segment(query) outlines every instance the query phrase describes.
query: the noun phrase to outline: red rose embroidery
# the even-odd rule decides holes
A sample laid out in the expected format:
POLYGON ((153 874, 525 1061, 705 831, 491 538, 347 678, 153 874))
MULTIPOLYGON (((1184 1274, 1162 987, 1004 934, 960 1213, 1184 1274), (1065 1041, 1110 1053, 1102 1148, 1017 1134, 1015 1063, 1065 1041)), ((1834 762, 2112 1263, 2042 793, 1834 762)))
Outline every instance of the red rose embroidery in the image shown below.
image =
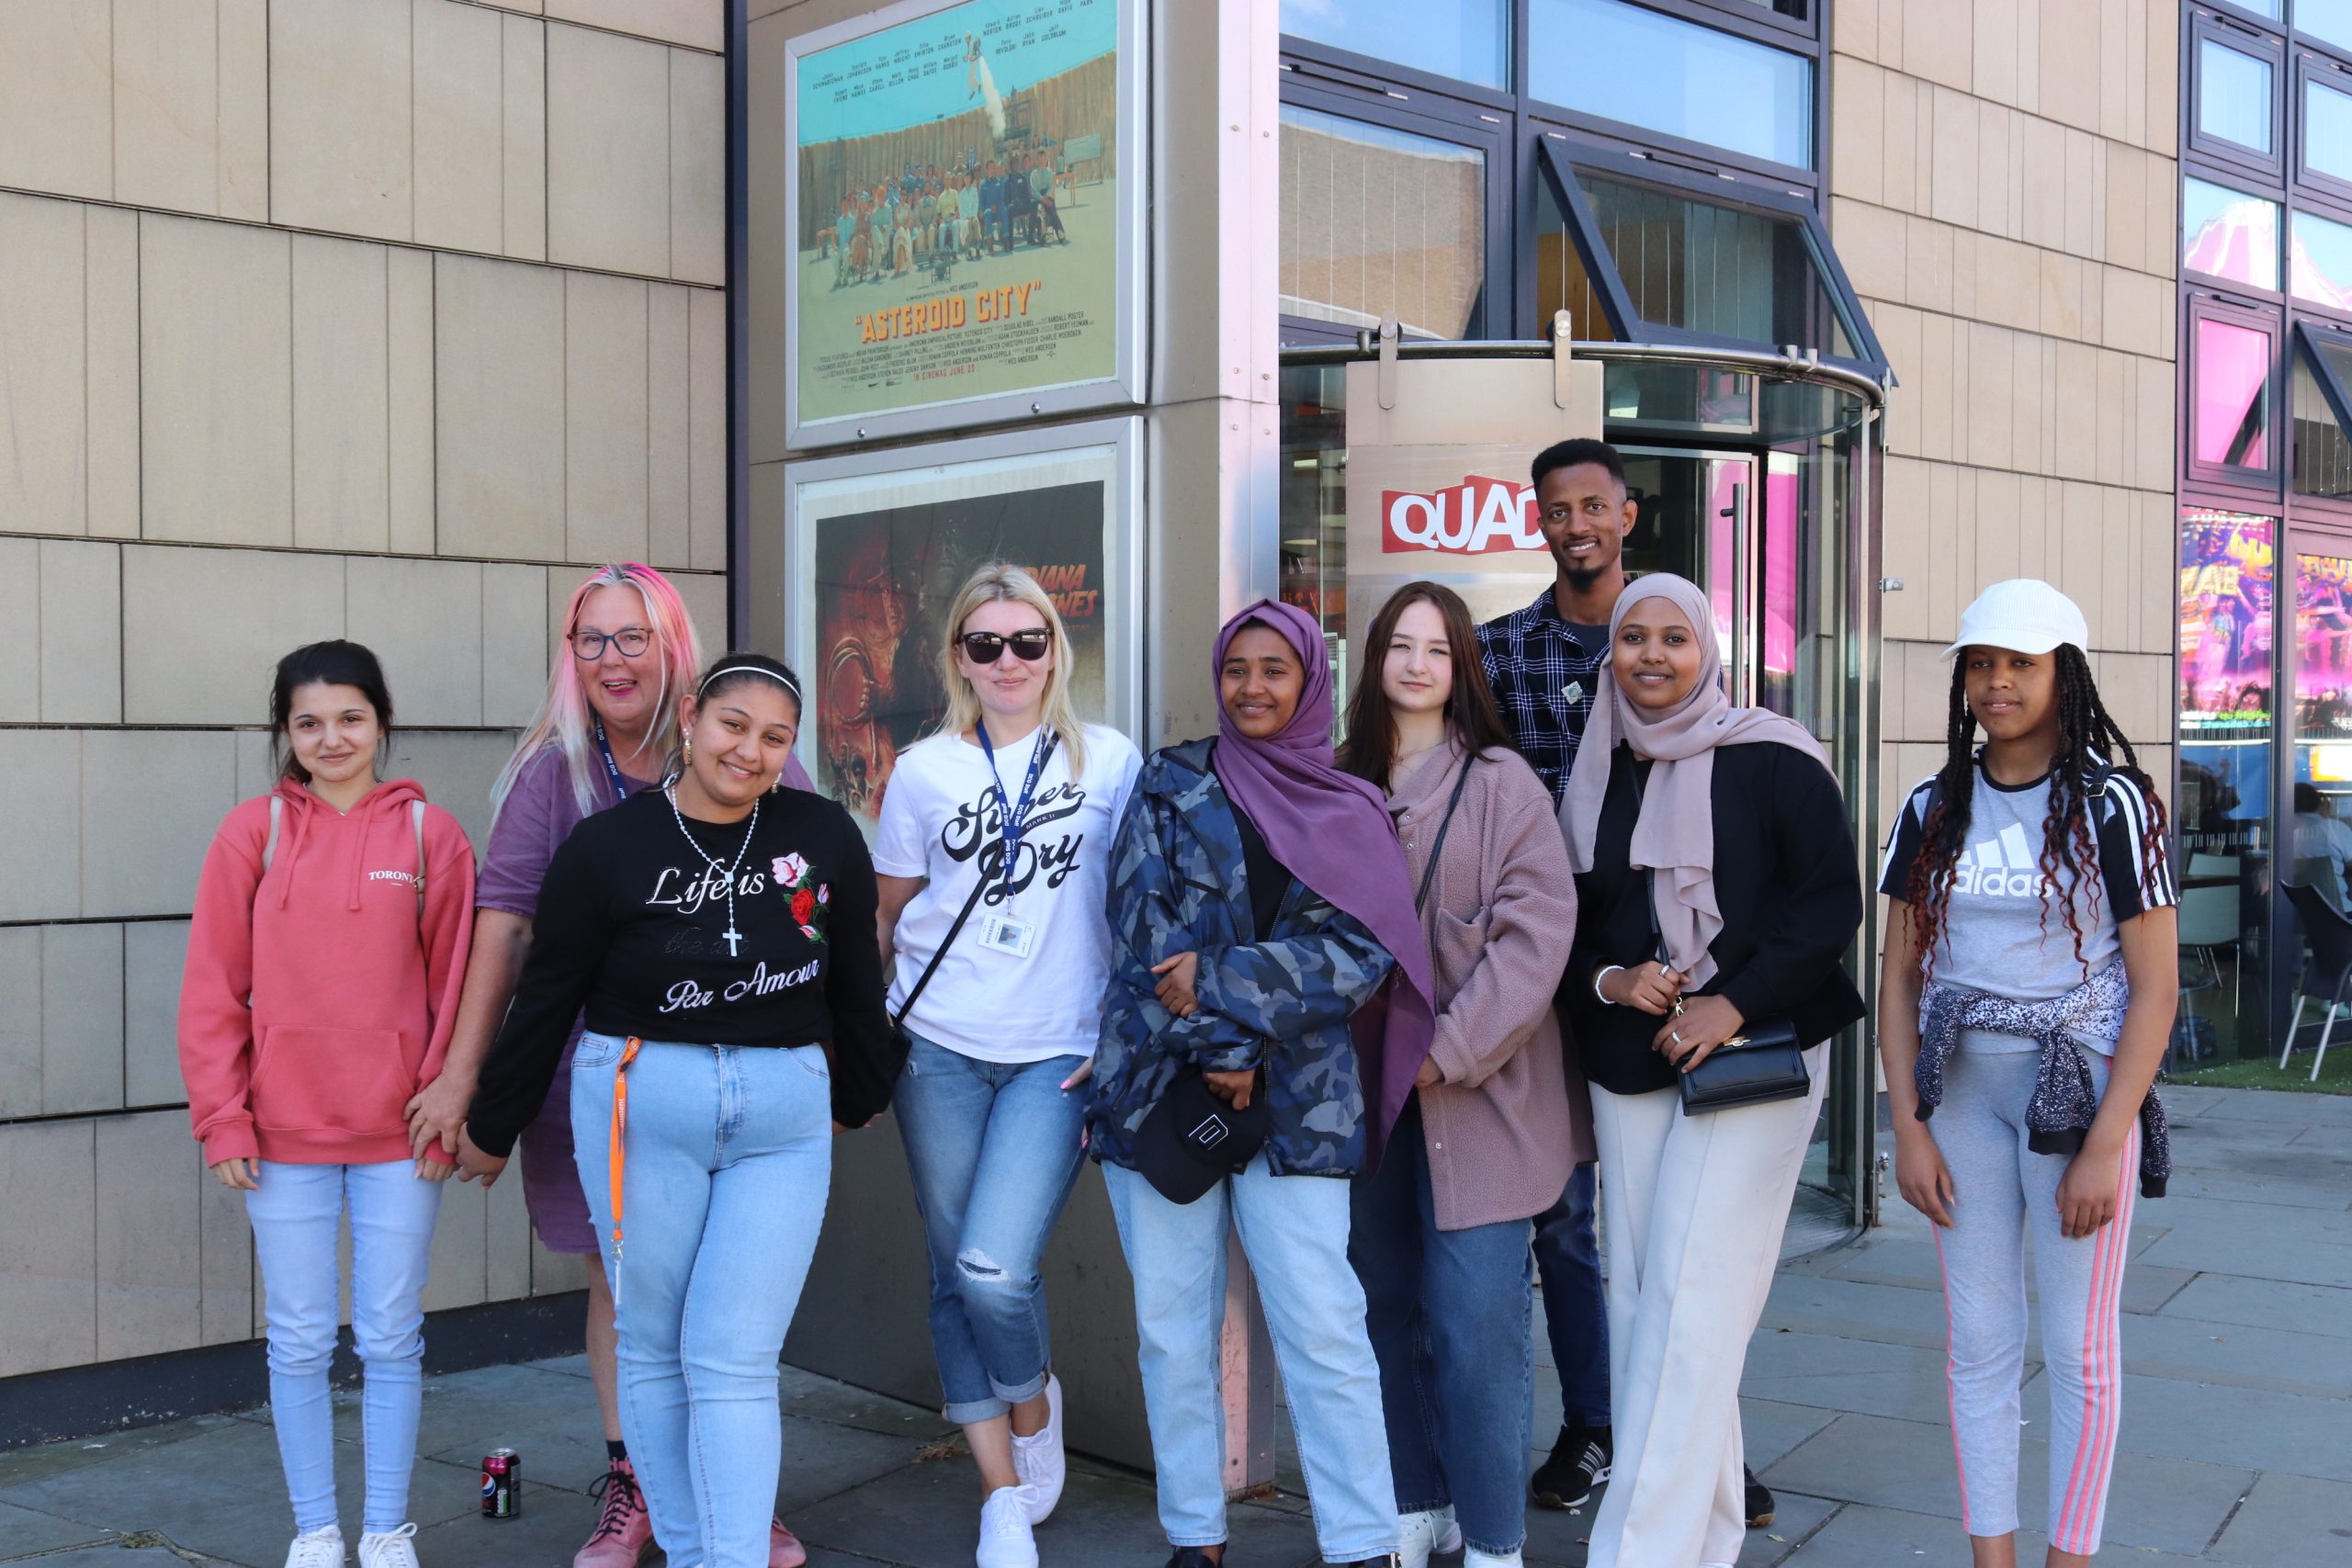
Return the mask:
POLYGON ((791 902, 792 915, 797 923, 806 926, 809 923, 816 906, 816 897, 809 889, 804 887, 793 892, 791 902))

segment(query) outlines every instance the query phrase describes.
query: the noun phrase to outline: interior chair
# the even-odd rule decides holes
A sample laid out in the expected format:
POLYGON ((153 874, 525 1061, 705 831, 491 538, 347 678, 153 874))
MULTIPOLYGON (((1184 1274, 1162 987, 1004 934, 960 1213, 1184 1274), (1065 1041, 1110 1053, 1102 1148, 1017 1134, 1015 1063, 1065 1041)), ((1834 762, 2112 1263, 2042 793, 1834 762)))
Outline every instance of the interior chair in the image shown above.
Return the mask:
POLYGON ((2352 919, 2330 907, 2317 888, 2305 885, 2289 885, 2285 890, 2301 925, 2311 953, 2299 982, 2297 1006, 2278 1064, 2283 1071, 2291 1054, 2306 999, 2322 999, 2328 1010, 2311 1077, 2317 1081, 2332 1035, 2337 1008, 2346 1002, 2347 988, 2352 987, 2352 919))
MULTIPOLYGON (((2197 990, 2219 987, 2218 953, 2223 948, 2235 949, 2241 941, 2239 857, 2197 853, 2191 855, 2187 874, 2190 881, 2227 878, 2226 885, 2186 887, 2181 896, 2178 915, 2178 947, 2200 955, 2211 977, 2209 984, 2184 979, 2184 1008, 2194 1017, 2193 996, 2197 990)), ((2232 1016, 2238 1010, 2243 964, 2233 962, 2232 1016)))

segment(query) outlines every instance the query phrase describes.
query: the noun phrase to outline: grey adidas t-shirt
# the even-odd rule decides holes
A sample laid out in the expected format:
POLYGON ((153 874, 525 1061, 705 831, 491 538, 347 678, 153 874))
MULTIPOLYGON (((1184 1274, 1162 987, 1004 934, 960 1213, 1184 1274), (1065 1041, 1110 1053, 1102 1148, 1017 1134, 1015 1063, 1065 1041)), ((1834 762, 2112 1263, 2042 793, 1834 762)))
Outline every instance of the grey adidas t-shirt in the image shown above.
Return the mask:
MULTIPOLYGON (((2070 854, 2053 883, 2040 866, 2050 796, 2050 776, 2015 787, 1997 784, 1985 776, 1980 761, 1974 778, 1969 829, 1953 873, 1949 911, 1933 953, 1934 979, 2013 999, 2038 1001, 2060 997, 2120 957, 2119 925, 2151 908, 2177 904, 2177 893, 2161 840, 2144 855, 2142 840, 2151 814, 2142 792, 2128 780, 2112 774, 2089 801, 2098 858, 2098 875, 2081 875, 2070 854), (2062 904, 2062 886, 2082 935, 2079 959, 2062 904)), ((1879 883, 1880 892, 1905 900, 1937 784, 1932 775, 1912 790, 1891 832, 1879 883)), ((2033 1051, 2033 1043, 2018 1037, 1966 1030, 1958 1042, 1962 1048, 1996 1052, 2033 1051)), ((2116 1041, 2078 1035, 2082 1044, 2111 1055, 2116 1041)))

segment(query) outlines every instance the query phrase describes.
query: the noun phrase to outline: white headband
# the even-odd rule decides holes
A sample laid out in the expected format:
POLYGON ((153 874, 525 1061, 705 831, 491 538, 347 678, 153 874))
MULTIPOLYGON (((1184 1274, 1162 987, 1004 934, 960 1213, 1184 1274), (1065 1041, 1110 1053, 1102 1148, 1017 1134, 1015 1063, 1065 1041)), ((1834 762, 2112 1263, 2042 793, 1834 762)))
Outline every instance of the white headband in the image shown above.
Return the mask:
POLYGON ((704 677, 696 691, 697 698, 701 697, 714 682, 728 674, 739 672, 749 672, 776 681, 793 695, 797 704, 803 701, 801 690, 796 682, 786 674, 766 667, 749 664, 732 664, 715 669, 704 677))

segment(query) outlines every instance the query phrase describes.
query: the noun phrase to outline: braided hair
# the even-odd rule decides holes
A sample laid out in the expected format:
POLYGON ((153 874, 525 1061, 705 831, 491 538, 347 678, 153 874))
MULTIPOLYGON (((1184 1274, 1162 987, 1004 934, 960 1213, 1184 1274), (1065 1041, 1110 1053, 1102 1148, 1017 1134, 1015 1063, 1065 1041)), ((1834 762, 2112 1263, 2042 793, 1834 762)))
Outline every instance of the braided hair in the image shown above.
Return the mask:
MULTIPOLYGON (((2070 885, 2087 879, 2094 915, 2104 889, 2088 802, 2109 776, 2120 776, 2137 787, 2150 807, 2138 836, 2142 878, 2152 876, 2163 852, 2166 825, 2165 809, 2151 778, 2139 764, 2133 747, 2104 707, 2085 654, 2070 643, 2054 649, 2059 742, 2053 761, 2039 863, 2041 930, 2048 931, 2052 891, 2064 873, 2070 885)), ((1970 826, 1976 760, 1975 720, 1966 698, 1966 650, 1954 662, 1948 705, 1947 749, 1922 828, 1921 848, 1910 869, 1905 894, 1924 970, 1931 976, 1936 944, 1947 931, 1954 870, 1970 826)), ((2060 905, 2076 960, 2088 972, 2071 893, 2060 905)))

